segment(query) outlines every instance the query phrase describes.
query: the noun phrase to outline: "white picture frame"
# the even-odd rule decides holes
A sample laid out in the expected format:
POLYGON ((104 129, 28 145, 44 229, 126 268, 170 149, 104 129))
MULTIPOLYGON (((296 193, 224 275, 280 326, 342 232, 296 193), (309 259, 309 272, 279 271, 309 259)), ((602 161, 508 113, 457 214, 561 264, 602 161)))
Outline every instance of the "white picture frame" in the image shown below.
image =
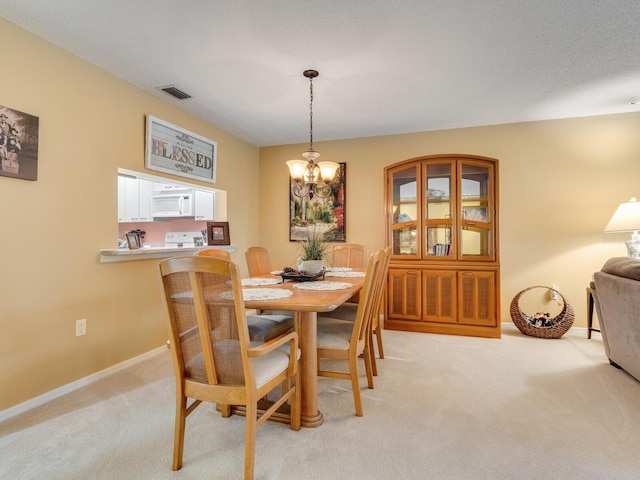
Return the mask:
POLYGON ((215 183, 216 179, 217 149, 217 143, 207 138, 150 115, 146 117, 145 168, 192 179, 215 183))

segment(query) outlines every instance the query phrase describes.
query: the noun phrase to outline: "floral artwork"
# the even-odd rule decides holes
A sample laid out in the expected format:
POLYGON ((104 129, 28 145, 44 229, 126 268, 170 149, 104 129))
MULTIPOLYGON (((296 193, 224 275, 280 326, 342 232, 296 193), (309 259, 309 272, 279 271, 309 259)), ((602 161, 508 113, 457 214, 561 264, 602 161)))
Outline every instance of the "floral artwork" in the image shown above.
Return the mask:
POLYGON ((300 241, 308 239, 310 231, 322 233, 326 241, 337 242, 346 242, 346 163, 341 163, 336 175, 329 185, 330 193, 325 199, 310 193, 301 198, 294 194, 294 180, 290 179, 290 241, 300 241))

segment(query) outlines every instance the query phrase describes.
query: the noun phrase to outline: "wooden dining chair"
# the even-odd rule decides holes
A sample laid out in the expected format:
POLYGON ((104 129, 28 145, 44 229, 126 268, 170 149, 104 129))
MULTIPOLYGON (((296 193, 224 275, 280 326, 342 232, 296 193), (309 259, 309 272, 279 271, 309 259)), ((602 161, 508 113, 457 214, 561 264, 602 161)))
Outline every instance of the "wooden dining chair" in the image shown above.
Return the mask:
MULTIPOLYGON (((343 267, 359 269, 364 269, 366 266, 366 251, 364 245, 349 243, 332 243, 329 248, 329 263, 331 267, 343 267)), ((357 293, 348 301, 352 303, 358 303, 359 299, 359 293, 357 293)))
POLYGON ((221 249, 211 248, 207 248, 205 249, 199 250, 193 255, 200 256, 205 256, 225 259, 226 260, 231 260, 230 254, 226 251, 221 249))
MULTIPOLYGON (((293 328, 293 315, 289 312, 264 312, 264 314, 252 309, 246 311, 250 337, 251 341, 259 341, 266 342, 276 337, 293 328)), ((198 250, 194 255, 226 259, 231 260, 230 254, 224 250, 213 248, 198 250)))
POLYGON ((299 354, 297 332, 290 332, 265 343, 251 343, 245 314, 240 277, 237 265, 224 259, 190 256, 170 258, 159 263, 158 269, 166 303, 176 386, 176 405, 173 460, 172 469, 177 470, 182 467, 186 417, 196 409, 203 401, 217 403, 224 418, 231 414, 231 405, 246 406, 245 456, 244 479, 253 479, 256 431, 284 402, 290 402, 290 426, 292 430, 300 430, 300 398, 298 360, 299 354), (256 402, 278 386, 282 386, 282 396, 259 417, 256 402))
POLYGON ((336 267, 346 267, 362 269, 366 268, 366 251, 363 245, 348 243, 332 243, 330 247, 330 265, 336 267))
MULTIPOLYGON (((372 320, 371 329, 371 339, 372 367, 374 376, 377 376, 377 367, 374 353, 373 340, 373 335, 375 335, 379 358, 384 360, 383 333, 383 324, 380 323, 381 318, 384 314, 384 289, 386 285, 389 263, 392 251, 391 247, 384 248, 385 256, 383 268, 380 270, 381 280, 383 283, 383 291, 380 297, 378 311, 372 320)), ((333 318, 354 322, 355 321, 358 304, 351 302, 347 302, 334 310, 328 314, 333 318)))
POLYGON ((248 248, 245 253, 245 256, 250 277, 267 274, 273 271, 268 250, 265 247, 254 246, 248 248))
POLYGON ((318 318, 317 327, 317 342, 318 376, 325 377, 351 380, 355 406, 356 416, 362 416, 363 412, 360 394, 358 366, 358 359, 362 354, 364 361, 367 378, 368 388, 373 388, 372 357, 370 335, 370 327, 373 316, 377 313, 382 287, 380 280, 380 270, 384 265, 385 254, 383 250, 378 250, 370 256, 361 293, 361 300, 358 306, 354 322, 331 318, 331 312, 318 318), (322 359, 343 360, 348 362, 348 373, 323 368, 321 364, 322 359))
MULTIPOLYGON (((245 251, 245 255, 248 271, 250 277, 268 274, 273 270, 268 250, 265 247, 254 246, 249 248, 245 251)), ((276 315, 290 318, 293 323, 293 313, 288 311, 264 310, 265 311, 257 312, 266 315, 276 315)))

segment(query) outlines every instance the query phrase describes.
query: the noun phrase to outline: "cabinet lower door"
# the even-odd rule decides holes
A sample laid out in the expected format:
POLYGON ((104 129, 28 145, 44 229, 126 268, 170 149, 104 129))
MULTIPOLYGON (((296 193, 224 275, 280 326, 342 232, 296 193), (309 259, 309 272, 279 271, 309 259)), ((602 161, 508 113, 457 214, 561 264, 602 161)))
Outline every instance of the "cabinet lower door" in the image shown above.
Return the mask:
POLYGON ((434 271, 430 270, 423 272, 423 299, 424 303, 423 310, 423 319, 427 321, 445 323, 457 323, 456 308, 456 271, 434 271))
POLYGON ((421 320, 421 272, 414 270, 390 269, 388 275, 388 304, 389 314, 392 318, 411 320, 421 320))
POLYGON ((463 324, 479 326, 497 326, 495 295, 495 281, 496 277, 495 272, 489 271, 460 271, 458 274, 458 323, 463 324))

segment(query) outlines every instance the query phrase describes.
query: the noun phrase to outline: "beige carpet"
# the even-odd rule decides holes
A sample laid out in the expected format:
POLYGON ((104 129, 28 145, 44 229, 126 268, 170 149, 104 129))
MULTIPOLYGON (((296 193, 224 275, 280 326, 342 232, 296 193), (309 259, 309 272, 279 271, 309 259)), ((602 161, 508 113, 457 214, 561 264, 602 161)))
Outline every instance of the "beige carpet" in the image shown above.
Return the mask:
MULTIPOLYGON (((387 359, 378 362, 379 372, 374 390, 367 390, 361 376, 365 417, 355 417, 349 382, 320 378, 320 407, 326 419, 322 427, 292 432, 283 425, 268 423, 258 429, 256 455, 256 479, 640 479, 640 382, 608 364, 599 335, 588 341, 583 330, 570 331, 559 341, 525 337, 512 326, 505 327, 502 340, 384 331, 387 359)), ((188 419, 183 470, 171 472, 174 401, 172 370, 168 351, 85 388, 0 424, 0 479, 235 479, 243 477, 244 418, 224 419, 209 405, 200 408, 188 419)))

